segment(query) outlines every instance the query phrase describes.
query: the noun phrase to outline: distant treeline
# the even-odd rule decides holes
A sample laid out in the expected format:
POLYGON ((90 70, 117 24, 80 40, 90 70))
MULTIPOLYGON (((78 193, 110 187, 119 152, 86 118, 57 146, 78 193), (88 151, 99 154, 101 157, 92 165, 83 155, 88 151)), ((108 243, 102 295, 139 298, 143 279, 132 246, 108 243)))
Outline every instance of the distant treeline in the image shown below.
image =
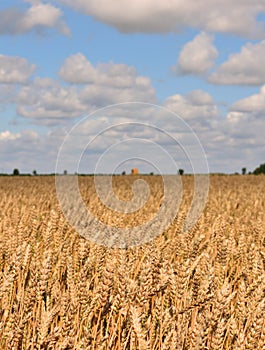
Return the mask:
MULTIPOLYGON (((19 169, 15 168, 17 169, 14 169, 12 174, 4 173, 0 173, 0 176, 49 176, 64 175, 68 175, 67 170, 64 171, 63 174, 53 173, 40 173, 39 175, 35 169, 32 173, 20 173, 19 169)), ((95 176, 106 175, 113 176, 126 175, 125 171, 124 171, 120 174, 101 174, 85 173, 81 173, 69 174, 70 175, 87 176, 95 176)), ((256 175, 265 174, 265 163, 263 163, 252 172, 248 172, 248 174, 252 174, 256 175)), ((239 173, 237 172, 230 174, 218 172, 219 173, 210 173, 210 175, 239 175, 239 173)), ((140 176, 156 175, 152 172, 148 174, 146 173, 139 173, 140 176)), ((246 175, 247 171, 246 167, 242 168, 242 175, 246 175)), ((184 170, 180 169, 179 170, 179 175, 184 175, 184 170)), ((185 174, 188 175, 194 175, 192 174, 185 174)), ((157 175, 161 175, 162 174, 157 174, 157 175)))
POLYGON ((261 174, 265 174, 265 163, 263 164, 262 164, 254 170, 253 174, 257 175, 261 174))

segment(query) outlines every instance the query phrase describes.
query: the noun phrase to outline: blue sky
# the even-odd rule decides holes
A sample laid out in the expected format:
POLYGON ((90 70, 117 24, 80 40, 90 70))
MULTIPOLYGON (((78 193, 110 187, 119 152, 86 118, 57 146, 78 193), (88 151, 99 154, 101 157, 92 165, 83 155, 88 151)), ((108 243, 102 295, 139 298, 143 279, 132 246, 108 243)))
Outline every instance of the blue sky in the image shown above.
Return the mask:
MULTIPOLYGON (((67 0, 48 1, 34 0, 21 1, 3 0, 0 5, 0 116, 0 172, 11 172, 16 166, 26 173, 36 169, 40 172, 54 172, 59 148, 66 134, 82 116, 88 115, 98 109, 115 103, 136 102, 153 103, 166 108, 181 117, 194 131, 202 143, 212 172, 240 172, 242 167, 246 167, 251 171, 264 161, 264 150, 265 67, 263 63, 265 48, 264 2, 260 0, 242 2, 235 0, 222 2, 222 6, 218 1, 203 0, 196 4, 192 1, 132 1, 124 0, 115 3, 105 0, 78 0, 74 2, 67 0)), ((165 116, 150 114, 143 115, 143 110, 139 109, 137 117, 122 108, 123 117, 115 115, 119 124, 129 120, 156 124, 175 135, 178 131, 172 120, 170 125, 165 116)), ((100 122, 95 130, 89 118, 84 125, 87 139, 101 131, 100 122)), ((161 141, 157 135, 148 132, 140 138, 155 142, 161 141)), ((126 160, 126 152, 120 147, 117 164, 126 160)), ((98 152, 91 147, 90 153, 95 165, 98 152)), ((124 138, 124 131, 112 138, 112 143, 124 138)), ((174 151, 174 146, 163 143, 169 153, 174 151)), ((187 162, 178 154, 180 164, 185 168, 187 162)), ((183 147, 191 141, 182 135, 183 147)), ((113 157, 106 164, 106 173, 113 161, 113 157)), ((68 158, 78 156, 76 148, 68 158)), ((151 167, 142 165, 144 171, 150 171, 151 167)), ((161 171, 167 167, 161 161, 161 171)), ((136 164, 129 161, 128 169, 136 164)), ((142 154, 147 160, 150 154, 142 154)), ((108 118, 104 125, 110 125, 108 118)))

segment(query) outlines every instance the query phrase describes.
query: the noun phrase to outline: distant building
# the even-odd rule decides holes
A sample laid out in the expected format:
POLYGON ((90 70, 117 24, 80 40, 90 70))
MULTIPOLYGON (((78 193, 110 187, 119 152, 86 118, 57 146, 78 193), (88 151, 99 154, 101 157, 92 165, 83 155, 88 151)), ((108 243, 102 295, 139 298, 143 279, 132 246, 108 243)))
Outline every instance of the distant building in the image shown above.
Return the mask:
POLYGON ((134 175, 139 174, 139 170, 137 168, 133 168, 132 170, 131 168, 131 175, 134 175))

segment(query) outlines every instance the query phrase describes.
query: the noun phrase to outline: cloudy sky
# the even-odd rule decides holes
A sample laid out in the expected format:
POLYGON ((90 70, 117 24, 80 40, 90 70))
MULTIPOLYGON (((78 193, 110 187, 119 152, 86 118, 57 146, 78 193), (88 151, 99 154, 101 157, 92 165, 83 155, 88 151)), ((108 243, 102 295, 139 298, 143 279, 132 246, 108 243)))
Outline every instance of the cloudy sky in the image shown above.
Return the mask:
MULTIPOLYGON (((210 172, 241 172, 242 166, 251 171, 265 160, 265 144, 264 140, 265 124, 265 4, 263 0, 197 0, 121 0, 117 1, 101 0, 0 0, 0 172, 12 172, 15 167, 24 172, 55 172, 60 146, 67 139, 62 154, 64 158, 61 166, 73 171, 73 159, 79 159, 83 171, 92 172, 100 158, 100 170, 110 172, 114 162, 117 170, 128 169, 134 165, 140 166, 140 155, 156 168, 154 154, 162 159, 158 161, 162 171, 168 171, 170 160, 164 160, 166 151, 184 170, 191 171, 186 164, 198 162, 206 155, 210 172), (197 137, 200 141, 203 149, 199 149, 197 137), (123 103, 119 107, 107 107, 123 103), (131 159, 126 166, 126 157, 131 159)), ((149 172, 148 166, 142 167, 149 172)))

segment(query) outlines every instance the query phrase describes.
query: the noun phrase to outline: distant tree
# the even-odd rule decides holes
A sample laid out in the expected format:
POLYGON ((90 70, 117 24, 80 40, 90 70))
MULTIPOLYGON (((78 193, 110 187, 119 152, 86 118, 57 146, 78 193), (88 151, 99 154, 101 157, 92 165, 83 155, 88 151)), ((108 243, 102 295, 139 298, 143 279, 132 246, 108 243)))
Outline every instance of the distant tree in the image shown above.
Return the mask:
POLYGON ((265 174, 265 163, 263 164, 262 164, 254 170, 253 174, 257 175, 261 174, 265 174))
POLYGON ((63 174, 66 175, 67 175, 67 170, 64 170, 63 174))
POLYGON ((154 172, 150 172, 150 175, 153 176, 154 174, 154 172))
POLYGON ((16 176, 20 175, 20 173, 18 169, 16 167, 13 171, 13 175, 16 176))
POLYGON ((126 175, 126 171, 122 171, 122 175, 126 175))
POLYGON ((32 172, 35 177, 37 175, 37 171, 36 170, 32 170, 34 171, 32 172))
POLYGON ((243 167, 242 170, 242 175, 245 175, 247 170, 246 167, 243 167))
POLYGON ((184 174, 184 170, 183 169, 179 169, 179 175, 183 176, 182 175, 184 174))

